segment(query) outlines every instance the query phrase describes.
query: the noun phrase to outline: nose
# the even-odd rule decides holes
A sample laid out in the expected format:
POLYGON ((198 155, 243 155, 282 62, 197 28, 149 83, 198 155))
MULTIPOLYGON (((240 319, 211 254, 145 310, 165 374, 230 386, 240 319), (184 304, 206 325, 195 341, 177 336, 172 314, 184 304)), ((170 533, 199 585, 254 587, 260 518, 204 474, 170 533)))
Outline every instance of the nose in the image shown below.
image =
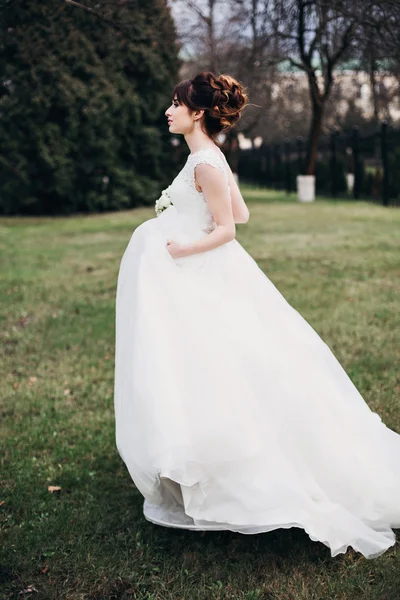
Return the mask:
POLYGON ((165 112, 165 114, 167 117, 170 116, 170 113, 169 113, 171 106, 169 106, 165 112))

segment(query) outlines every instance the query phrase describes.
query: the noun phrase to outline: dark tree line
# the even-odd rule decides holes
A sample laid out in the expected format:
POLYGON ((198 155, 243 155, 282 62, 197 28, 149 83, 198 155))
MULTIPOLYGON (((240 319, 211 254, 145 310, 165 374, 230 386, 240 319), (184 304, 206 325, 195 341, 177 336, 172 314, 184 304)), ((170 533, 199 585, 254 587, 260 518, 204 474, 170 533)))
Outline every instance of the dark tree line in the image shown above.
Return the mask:
POLYGON ((175 26, 169 10, 163 0, 124 2, 97 1, 83 8, 79 3, 45 0, 34 2, 27 0, 3 0, 1 5, 0 40, 0 211, 4 213, 61 213, 112 210, 153 202, 165 181, 170 155, 170 139, 163 112, 170 102, 170 94, 177 77, 179 65, 175 26))

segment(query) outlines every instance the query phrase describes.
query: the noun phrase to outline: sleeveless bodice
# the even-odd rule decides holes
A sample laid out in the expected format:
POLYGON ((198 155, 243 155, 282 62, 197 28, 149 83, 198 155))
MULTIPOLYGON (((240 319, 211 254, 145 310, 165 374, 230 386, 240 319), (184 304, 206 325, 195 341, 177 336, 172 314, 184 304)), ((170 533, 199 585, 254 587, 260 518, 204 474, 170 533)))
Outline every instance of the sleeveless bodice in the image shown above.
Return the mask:
POLYGON ((168 193, 180 219, 183 219, 187 228, 199 229, 208 233, 215 229, 216 225, 208 208, 204 194, 196 189, 195 182, 194 171, 196 166, 201 163, 207 163, 214 167, 223 173, 226 182, 229 188, 228 179, 228 166, 225 158, 222 152, 217 148, 203 148, 188 156, 187 161, 182 169, 167 189, 168 193))

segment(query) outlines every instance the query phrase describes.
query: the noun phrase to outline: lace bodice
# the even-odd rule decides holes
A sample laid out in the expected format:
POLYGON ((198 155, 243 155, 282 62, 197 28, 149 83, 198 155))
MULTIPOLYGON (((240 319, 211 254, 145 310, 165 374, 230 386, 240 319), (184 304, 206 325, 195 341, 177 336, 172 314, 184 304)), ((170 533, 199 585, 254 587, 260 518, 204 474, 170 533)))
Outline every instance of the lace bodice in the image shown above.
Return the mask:
POLYGON ((179 215, 187 218, 188 223, 194 227, 209 233, 216 227, 215 223, 207 205, 204 194, 196 189, 195 182, 195 168, 198 164, 205 163, 214 167, 223 173, 226 182, 229 189, 228 176, 228 166, 225 158, 222 152, 217 148, 203 148, 188 156, 187 161, 182 169, 167 189, 168 194, 179 215))

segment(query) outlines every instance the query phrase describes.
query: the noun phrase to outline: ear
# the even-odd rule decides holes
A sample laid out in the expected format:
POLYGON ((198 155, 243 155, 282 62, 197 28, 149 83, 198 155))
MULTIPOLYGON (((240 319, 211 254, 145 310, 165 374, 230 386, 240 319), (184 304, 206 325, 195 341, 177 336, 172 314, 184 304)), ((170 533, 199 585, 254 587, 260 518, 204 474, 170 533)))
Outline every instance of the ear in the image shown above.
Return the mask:
POLYGON ((201 110, 196 110, 194 113, 194 120, 197 121, 201 119, 204 114, 205 111, 203 109, 201 110))

